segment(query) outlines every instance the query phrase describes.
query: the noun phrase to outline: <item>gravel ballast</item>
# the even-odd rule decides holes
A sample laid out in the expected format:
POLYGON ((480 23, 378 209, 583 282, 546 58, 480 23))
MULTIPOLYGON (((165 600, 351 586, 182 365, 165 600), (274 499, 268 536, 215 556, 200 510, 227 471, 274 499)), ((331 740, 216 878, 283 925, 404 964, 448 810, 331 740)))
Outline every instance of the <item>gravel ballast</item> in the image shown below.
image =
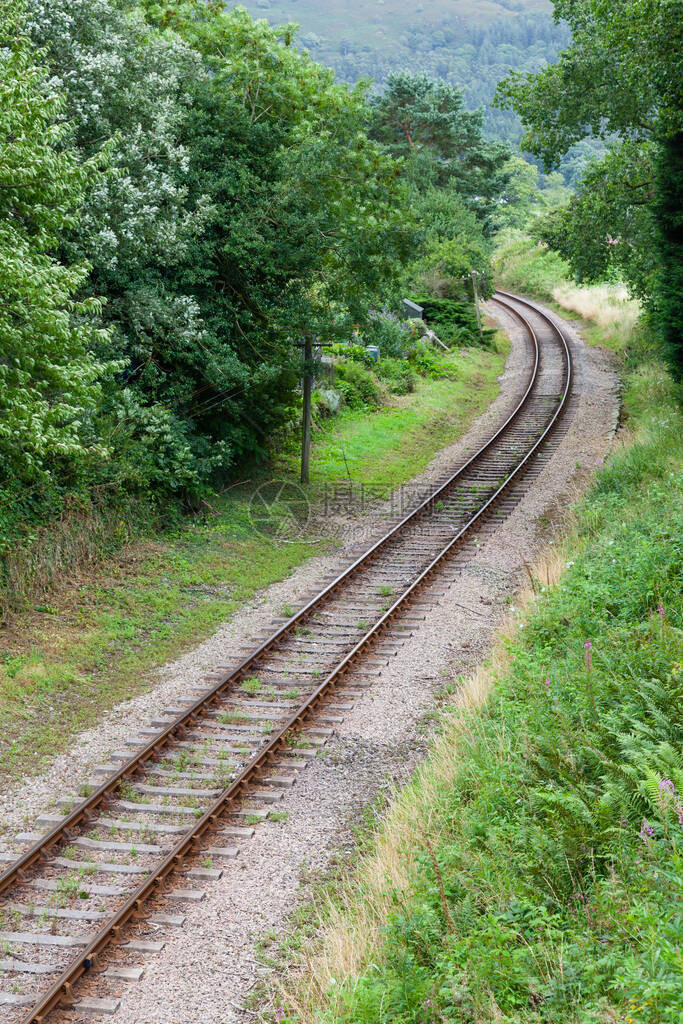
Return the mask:
MULTIPOLYGON (((618 381, 608 353, 585 346, 577 332, 570 327, 575 363, 575 389, 565 432, 556 451, 510 516, 481 538, 453 583, 370 687, 353 704, 327 744, 325 756, 312 760, 278 806, 287 819, 258 825, 255 838, 242 843, 238 859, 227 866, 220 881, 208 883, 202 904, 188 908, 184 928, 164 931, 165 949, 147 958, 142 980, 117 989, 122 1004, 114 1019, 120 1024, 219 1024, 250 1019, 243 1002, 261 976, 254 941, 263 933, 281 932, 298 900, 306 898, 310 878, 325 871, 334 852, 349 845, 352 822, 383 788, 403 783, 428 749, 429 726, 425 719, 444 683, 484 660, 511 599, 525 576, 525 568, 548 538, 540 521, 573 495, 609 449, 618 418, 618 381)), ((0 814, 10 831, 30 825, 54 797, 73 791, 110 752, 167 705, 200 683, 205 673, 226 662, 248 638, 267 626, 285 603, 295 605, 301 594, 349 558, 346 552, 312 560, 258 596, 197 649, 161 669, 155 689, 111 710, 97 728, 83 733, 69 753, 56 758, 47 771, 1 795, 0 814)), ((423 485, 437 479, 478 441, 485 439, 519 392, 527 371, 521 330, 507 313, 495 313, 513 341, 497 399, 463 439, 440 453, 416 482, 423 485)), ((386 520, 386 508, 377 507, 376 518, 354 523, 353 540, 386 520)))

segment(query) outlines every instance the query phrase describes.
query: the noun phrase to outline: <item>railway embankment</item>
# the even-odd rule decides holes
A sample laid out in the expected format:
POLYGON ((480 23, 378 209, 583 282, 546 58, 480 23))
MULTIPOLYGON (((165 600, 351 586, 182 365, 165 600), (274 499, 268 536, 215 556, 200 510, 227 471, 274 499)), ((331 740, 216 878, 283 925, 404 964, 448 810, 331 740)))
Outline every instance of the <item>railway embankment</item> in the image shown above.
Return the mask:
POLYGON ((679 396, 664 368, 644 353, 629 305, 612 291, 580 290, 561 280, 536 246, 518 247, 505 279, 584 315, 583 333, 619 353, 623 386, 622 426, 587 490, 561 511, 548 545, 528 568, 526 587, 516 598, 490 657, 474 672, 452 680, 452 698, 439 719, 438 736, 426 760, 365 831, 360 857, 328 881, 325 899, 302 904, 298 934, 288 938, 265 1001, 283 1020, 298 1021, 445 1020, 619 1020, 657 1023, 678 1021, 680 1010, 680 850, 683 807, 681 764, 683 518, 683 432, 679 396))

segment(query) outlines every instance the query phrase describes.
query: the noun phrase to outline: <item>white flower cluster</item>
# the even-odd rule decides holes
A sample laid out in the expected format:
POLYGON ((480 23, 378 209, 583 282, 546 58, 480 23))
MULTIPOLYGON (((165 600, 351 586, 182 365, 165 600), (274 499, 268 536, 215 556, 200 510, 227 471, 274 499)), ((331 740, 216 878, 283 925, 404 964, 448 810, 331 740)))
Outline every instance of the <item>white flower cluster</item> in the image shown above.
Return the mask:
POLYGON ((123 271, 129 278, 152 263, 166 268, 183 259, 189 239, 197 234, 205 216, 204 204, 189 208, 185 183, 189 157, 180 139, 188 110, 182 100, 183 78, 205 74, 197 54, 177 37, 167 37, 150 29, 141 16, 108 0, 30 0, 27 27, 35 42, 44 49, 53 77, 50 85, 67 96, 62 117, 71 128, 68 141, 86 158, 108 147, 108 174, 91 189, 78 234, 81 252, 97 271, 112 274, 123 271))

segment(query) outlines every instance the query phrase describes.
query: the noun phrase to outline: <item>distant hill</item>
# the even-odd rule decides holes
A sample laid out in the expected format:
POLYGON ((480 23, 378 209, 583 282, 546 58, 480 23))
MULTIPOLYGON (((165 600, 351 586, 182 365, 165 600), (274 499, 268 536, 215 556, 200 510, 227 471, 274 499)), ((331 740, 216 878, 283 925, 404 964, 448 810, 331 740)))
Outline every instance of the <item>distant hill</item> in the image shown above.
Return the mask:
MULTIPOLYGON (((243 4, 254 17, 264 17, 273 24, 296 22, 301 26, 298 42, 317 60, 333 68, 344 81, 354 82, 361 78, 374 78, 378 88, 391 70, 423 71, 434 77, 442 77, 462 88, 469 108, 486 107, 488 134, 510 141, 516 148, 522 132, 516 115, 490 108, 496 84, 509 70, 534 71, 553 60, 570 39, 566 27, 554 25, 550 0, 353 0, 247 0, 243 4)), ((580 156, 563 164, 564 176, 571 181, 583 160, 580 156)))
POLYGON ((420 24, 439 25, 448 24, 455 28, 479 26, 499 20, 510 21, 522 15, 547 15, 552 13, 552 4, 547 0, 418 0, 417 4, 404 0, 330 0, 326 3, 318 0, 249 0, 244 5, 255 16, 265 17, 272 23, 295 21, 300 22, 304 35, 314 34, 325 44, 334 49, 342 39, 361 45, 371 45, 379 51, 386 49, 387 45, 399 43, 402 35, 420 24))

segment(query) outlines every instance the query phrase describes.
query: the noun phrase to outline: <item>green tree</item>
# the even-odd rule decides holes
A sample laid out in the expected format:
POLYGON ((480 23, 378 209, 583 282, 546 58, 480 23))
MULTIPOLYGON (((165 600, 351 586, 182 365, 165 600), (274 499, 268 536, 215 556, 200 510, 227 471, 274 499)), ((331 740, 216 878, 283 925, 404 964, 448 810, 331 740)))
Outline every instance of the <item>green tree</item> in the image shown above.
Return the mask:
POLYGON ((654 188, 658 148, 654 143, 627 141, 611 149, 604 158, 589 165, 578 192, 565 207, 556 210, 538 224, 539 237, 566 258, 580 281, 599 281, 615 276, 628 282, 632 292, 647 304, 655 289, 655 276, 658 258, 653 238, 653 209, 648 191, 640 187, 646 181, 650 191, 654 188))
POLYGON ((66 97, 58 115, 63 124, 59 145, 76 150, 84 160, 94 158, 106 142, 109 150, 108 170, 86 193, 81 218, 61 233, 61 246, 67 260, 87 260, 93 269, 87 288, 106 298, 101 322, 111 329, 98 351, 103 357, 122 359, 126 367, 118 386, 107 390, 104 406, 105 421, 119 452, 118 466, 122 479, 134 487, 165 484, 173 490, 195 487, 230 456, 229 450, 214 445, 203 435, 203 425, 188 414, 206 362, 203 341, 206 330, 199 306, 190 289, 182 289, 178 271, 188 260, 190 243, 200 234, 207 211, 203 194, 187 195, 189 83, 207 73, 200 56, 175 33, 153 30, 131 0, 28 0, 27 29, 49 65, 53 83, 66 97))
POLYGON ((292 417, 299 356, 295 343, 305 330, 317 332, 359 317, 397 274, 410 237, 399 215, 402 186, 393 161, 366 137, 368 113, 363 92, 335 84, 333 74, 292 46, 293 29, 274 30, 243 11, 189 0, 180 4, 146 3, 142 9, 129 0, 31 0, 31 35, 44 48, 56 81, 66 92, 70 142, 86 157, 111 138, 111 173, 89 194, 84 221, 65 240, 67 251, 86 256, 94 266, 93 285, 108 299, 104 315, 113 332, 108 351, 127 360, 122 385, 108 394, 105 415, 135 487, 145 480, 189 491, 229 474, 238 461, 261 451, 276 429, 292 417))
POLYGON ((483 295, 492 292, 491 243, 484 233, 482 224, 454 188, 431 188, 420 194, 414 195, 410 210, 421 233, 420 255, 409 268, 408 282, 410 290, 425 291, 439 298, 471 299, 471 273, 476 272, 483 295))
POLYGON ((656 240, 658 255, 653 291, 658 299, 657 313, 660 327, 660 336, 670 363, 678 368, 679 377, 683 377, 682 309, 683 301, 683 132, 679 132, 666 141, 659 151, 656 167, 656 193, 654 217, 657 234, 656 240))
POLYGON ((4 3, 0 26, 0 331, 0 460, 3 485, 24 485, 74 479, 87 457, 104 453, 93 431, 93 415, 102 394, 98 380, 105 368, 88 351, 105 339, 93 326, 92 314, 100 307, 95 300, 76 302, 73 296, 85 283, 89 268, 83 263, 68 265, 54 258, 61 234, 78 225, 79 209, 87 187, 96 186, 103 178, 93 162, 81 163, 63 144, 67 128, 58 124, 64 100, 49 82, 46 70, 36 65, 24 29, 21 7, 17 0, 4 3))
MULTIPOLYGON (((292 45, 293 29, 274 30, 263 21, 254 22, 242 8, 226 12, 188 6, 178 24, 188 40, 202 55, 210 73, 192 84, 192 116, 188 124, 189 165, 187 179, 190 198, 208 195, 209 211, 202 234, 193 241, 180 279, 197 299, 206 327, 203 363, 213 382, 201 393, 206 427, 213 437, 227 438, 240 458, 255 451, 290 412, 299 358, 295 344, 306 331, 326 335, 364 316, 368 306, 398 275, 411 237, 400 211, 405 191, 396 165, 365 133, 368 112, 363 91, 336 84, 332 73, 292 45)), ((154 17, 164 20, 157 4, 154 17)))
POLYGON ((669 272, 673 249, 680 245, 680 237, 671 224, 672 197, 680 196, 681 184, 673 179, 680 165, 681 136, 683 129, 683 21, 678 0, 627 0, 616 5, 603 0, 554 0, 556 19, 566 19, 572 30, 572 42, 555 64, 533 75, 511 75, 499 88, 499 102, 519 111, 527 129, 522 145, 542 158, 547 168, 556 165, 561 155, 589 134, 608 143, 608 155, 591 167, 566 213, 554 216, 545 235, 570 261, 580 278, 592 281, 611 272, 622 274, 634 291, 645 299, 654 323, 658 325, 676 372, 683 377, 680 308, 680 277, 669 272))
POLYGON ((486 141, 483 136, 483 112, 465 110, 461 90, 447 82, 431 79, 427 75, 399 73, 388 76, 384 93, 373 100, 373 134, 394 157, 404 157, 408 162, 408 174, 417 187, 425 184, 454 187, 483 221, 489 222, 495 213, 496 205, 506 183, 505 164, 510 154, 507 147, 499 143, 486 141))
POLYGON ((564 184, 562 176, 557 172, 546 175, 541 176, 537 167, 520 156, 513 156, 505 166, 507 181, 497 213, 497 222, 504 227, 525 228, 533 217, 566 204, 571 196, 571 192, 564 184))

